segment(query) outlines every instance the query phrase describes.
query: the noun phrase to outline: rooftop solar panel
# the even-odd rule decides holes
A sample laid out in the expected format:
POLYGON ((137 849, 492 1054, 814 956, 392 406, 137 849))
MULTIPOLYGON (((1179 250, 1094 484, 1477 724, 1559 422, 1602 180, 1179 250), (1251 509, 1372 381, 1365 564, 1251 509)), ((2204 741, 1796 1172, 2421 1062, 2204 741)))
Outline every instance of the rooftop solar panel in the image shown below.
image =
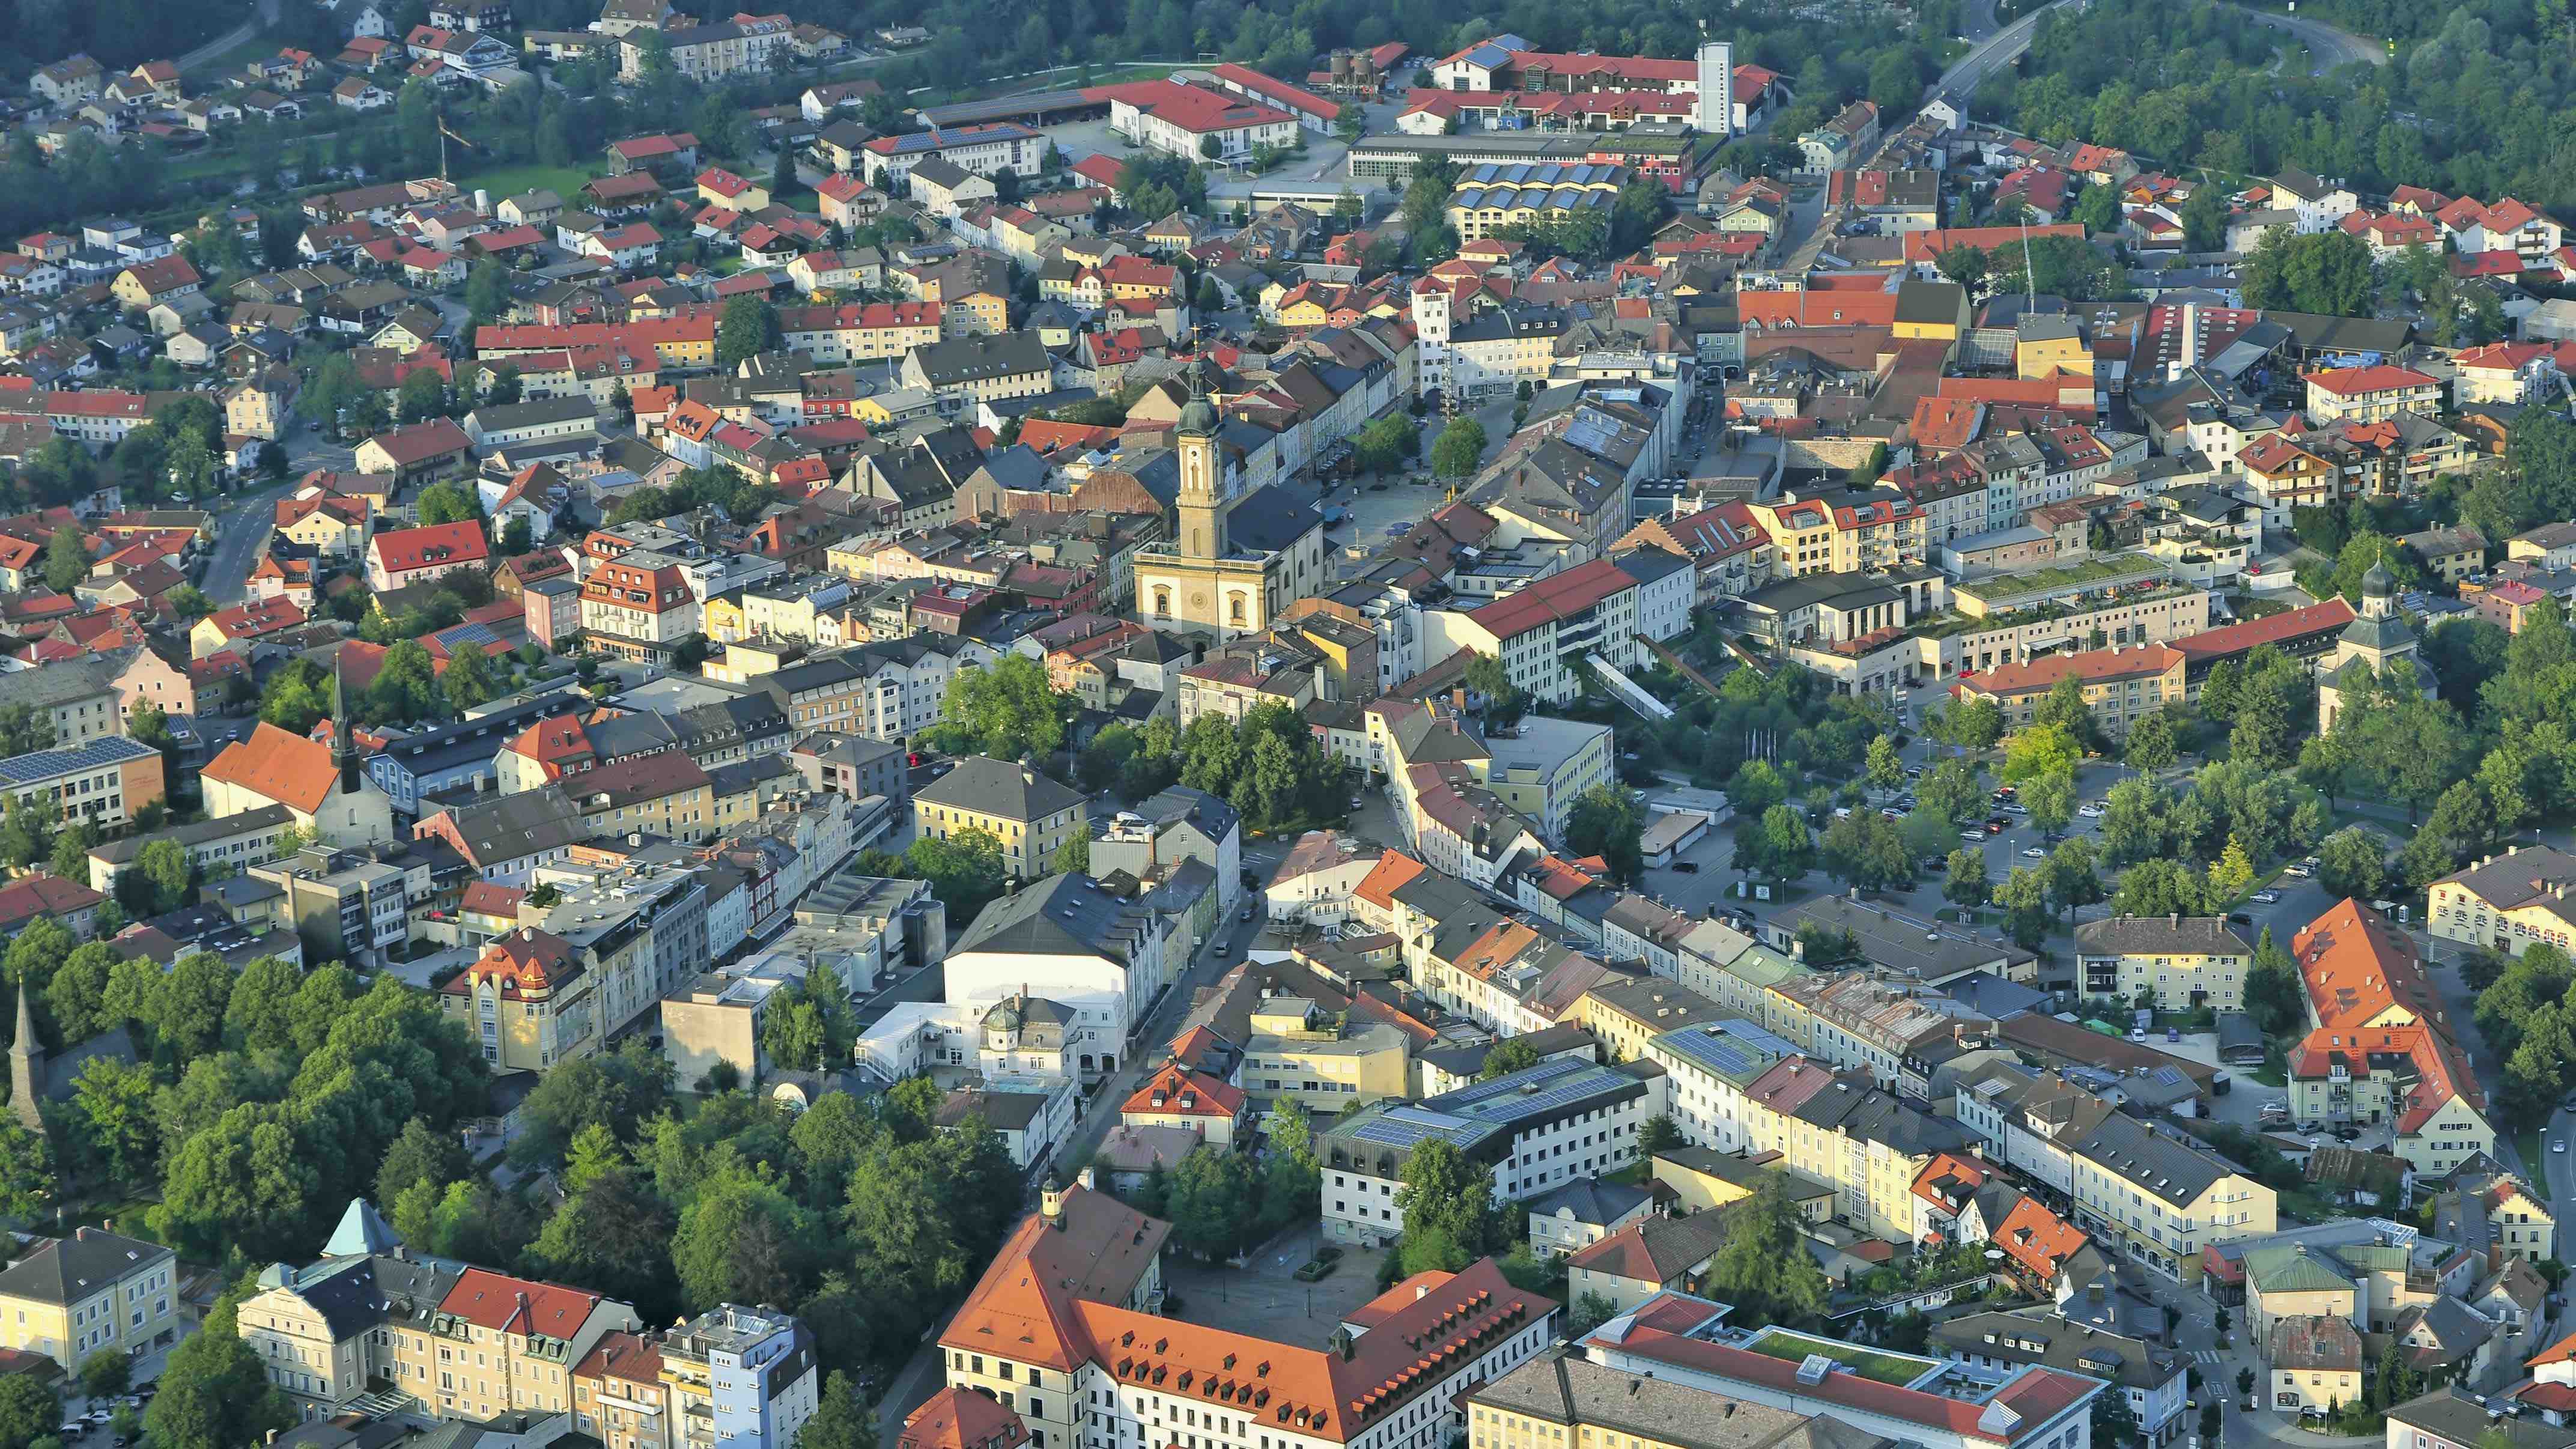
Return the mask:
POLYGON ((73 771, 102 768, 155 753, 154 749, 122 736, 106 736, 66 748, 33 752, 0 761, 0 784, 21 785, 52 779, 73 771))

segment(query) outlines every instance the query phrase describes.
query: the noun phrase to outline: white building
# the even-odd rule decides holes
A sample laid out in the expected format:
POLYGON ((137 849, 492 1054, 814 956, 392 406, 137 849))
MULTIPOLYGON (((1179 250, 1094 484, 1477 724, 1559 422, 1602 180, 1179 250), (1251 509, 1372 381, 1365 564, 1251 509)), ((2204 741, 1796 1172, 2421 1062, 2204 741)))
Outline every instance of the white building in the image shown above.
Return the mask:
POLYGON ((676 1325, 660 1344, 664 1377, 674 1382, 682 1414, 695 1437, 699 1405, 706 1406, 714 1445, 724 1449, 773 1449, 792 1444, 818 1405, 820 1374, 811 1332, 791 1316, 769 1309, 725 1303, 694 1320, 676 1325))
POLYGON ((1089 875, 1065 874, 1048 877, 985 907, 945 959, 946 992, 950 1003, 981 1007, 1018 994, 1062 1001, 1104 998, 1109 1020, 1088 1024, 1103 1031, 1104 1047, 1097 1060, 1077 1060, 1082 1074, 1115 1072, 1131 1036, 1143 1028, 1148 1008, 1188 958, 1187 928, 1148 907, 1107 894, 1089 875))

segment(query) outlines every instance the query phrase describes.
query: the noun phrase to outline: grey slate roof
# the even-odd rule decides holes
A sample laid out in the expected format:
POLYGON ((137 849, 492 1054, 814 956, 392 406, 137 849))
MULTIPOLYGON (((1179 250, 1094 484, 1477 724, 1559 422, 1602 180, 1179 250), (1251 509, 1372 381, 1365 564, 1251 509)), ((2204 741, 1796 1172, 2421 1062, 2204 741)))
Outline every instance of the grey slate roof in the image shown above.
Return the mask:
POLYGON ((478 867, 558 849, 587 838, 590 833, 581 813, 561 784, 550 784, 540 789, 517 792, 451 811, 469 861, 478 867))
POLYGON ((1039 821, 1064 810, 1080 808, 1084 795, 1030 768, 982 756, 965 756, 950 772, 916 794, 918 802, 1026 823, 1039 821))
POLYGON ((2251 955, 2253 948, 2236 934, 2224 917, 2123 916, 2082 923, 2076 931, 2081 954, 2162 955, 2251 955))
POLYGON ((0 1274, 0 1294, 69 1307, 99 1293, 122 1276, 155 1259, 171 1256, 171 1250, 157 1243, 129 1238, 95 1228, 81 1227, 72 1237, 52 1240, 40 1246, 0 1274))
POLYGON ((986 906, 951 950, 952 955, 975 951, 1045 955, 1100 955, 1126 962, 1154 927, 1152 910, 1105 893, 1092 878, 1079 874, 1054 875, 986 906))

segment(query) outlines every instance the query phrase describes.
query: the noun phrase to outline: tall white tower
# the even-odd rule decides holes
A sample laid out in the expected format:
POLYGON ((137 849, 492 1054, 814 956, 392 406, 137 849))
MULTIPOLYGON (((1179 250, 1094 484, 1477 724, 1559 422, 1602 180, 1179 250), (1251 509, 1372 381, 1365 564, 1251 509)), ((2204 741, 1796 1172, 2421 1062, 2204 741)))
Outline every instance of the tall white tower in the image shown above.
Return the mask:
POLYGON ((1697 51, 1697 108, 1694 120, 1695 128, 1704 133, 1725 136, 1733 133, 1734 101, 1732 89, 1732 45, 1723 41, 1705 41, 1697 51))

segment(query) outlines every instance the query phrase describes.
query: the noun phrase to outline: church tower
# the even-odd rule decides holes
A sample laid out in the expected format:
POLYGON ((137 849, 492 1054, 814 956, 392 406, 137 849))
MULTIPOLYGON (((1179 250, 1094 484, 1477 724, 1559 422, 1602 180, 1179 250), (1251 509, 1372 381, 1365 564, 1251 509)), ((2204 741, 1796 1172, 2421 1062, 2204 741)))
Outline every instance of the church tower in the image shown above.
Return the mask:
POLYGON ((42 1137, 45 1129, 40 1111, 41 1099, 39 1081, 45 1057, 37 1040, 27 988, 22 984, 17 993, 16 1035, 10 1048, 11 1112, 21 1125, 42 1137))
POLYGON ((1210 560, 1222 555, 1225 543, 1225 505, 1216 434, 1220 423, 1215 407, 1206 400, 1199 371, 1194 365, 1187 374, 1190 397, 1176 421, 1176 446, 1179 474, 1176 504, 1180 527, 1180 549, 1183 559, 1210 560))
POLYGON ((338 794, 356 794, 361 787, 362 759, 354 734, 354 723, 348 710, 344 677, 335 658, 333 674, 332 710, 333 720, 333 758, 340 782, 338 794))

